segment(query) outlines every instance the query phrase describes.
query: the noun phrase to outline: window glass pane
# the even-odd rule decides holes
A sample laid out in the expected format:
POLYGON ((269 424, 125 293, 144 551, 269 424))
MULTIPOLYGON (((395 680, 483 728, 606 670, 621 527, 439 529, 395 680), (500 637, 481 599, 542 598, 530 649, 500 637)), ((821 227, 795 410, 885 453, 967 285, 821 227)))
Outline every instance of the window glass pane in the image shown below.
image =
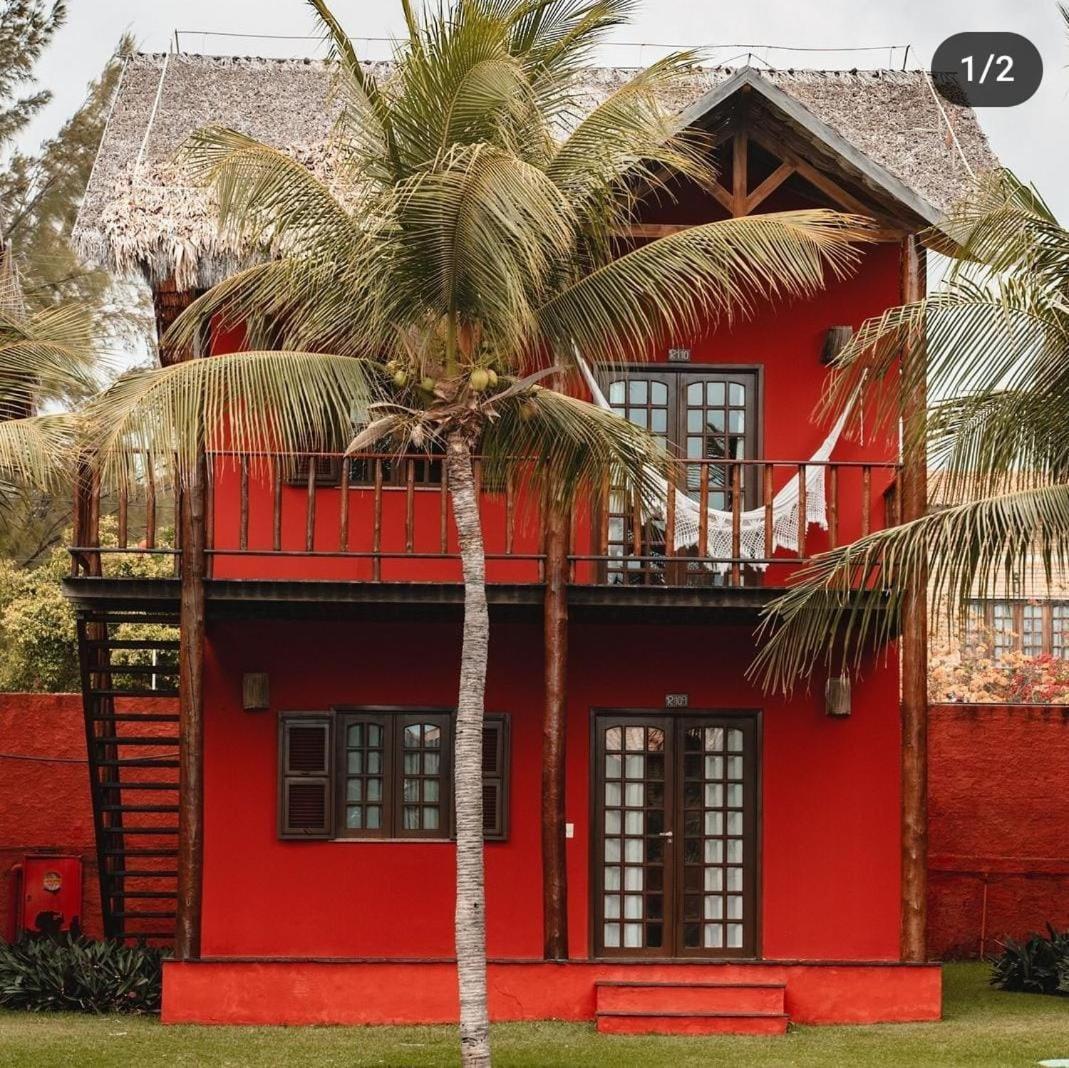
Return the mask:
POLYGON ((1013 605, 1008 602, 993 602, 992 607, 992 654, 995 659, 999 659, 1014 649, 1015 642, 1015 635, 1013 629, 1013 605))
POLYGON ((746 400, 745 393, 745 386, 739 383, 731 383, 729 389, 729 403, 733 406, 740 406, 744 405, 746 400))
POLYGON ((1044 652, 1043 613, 1042 606, 1037 604, 1023 604, 1022 609, 1022 623, 1021 644, 1022 652, 1028 656, 1038 656, 1044 652))
POLYGON ((1053 604, 1051 608, 1052 620, 1052 653, 1056 658, 1066 659, 1069 648, 1069 605, 1063 604, 1053 604))
POLYGON ((633 404, 645 404, 647 399, 648 383, 642 380, 630 380, 628 389, 629 401, 633 404))
POLYGON ((625 400, 625 394, 626 386, 625 382, 621 380, 610 382, 608 389, 608 400, 615 405, 622 405, 625 400))
POLYGON ((653 405, 663 405, 667 403, 667 397, 668 393, 667 386, 664 382, 655 381, 650 384, 650 400, 653 405))

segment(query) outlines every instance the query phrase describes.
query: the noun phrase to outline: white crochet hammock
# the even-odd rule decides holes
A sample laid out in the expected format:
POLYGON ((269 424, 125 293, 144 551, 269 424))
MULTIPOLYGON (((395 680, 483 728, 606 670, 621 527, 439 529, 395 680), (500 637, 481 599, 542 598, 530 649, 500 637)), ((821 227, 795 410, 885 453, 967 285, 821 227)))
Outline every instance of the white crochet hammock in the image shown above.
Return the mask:
MULTIPOLYGON (((825 485, 826 464, 838 441, 861 390, 860 384, 838 419, 805 468, 806 498, 806 522, 827 530, 827 511, 825 485)), ((800 476, 796 473, 773 497, 771 550, 780 548, 799 553, 799 532, 800 476)), ((759 570, 767 567, 766 550, 766 508, 763 506, 740 513, 740 558, 759 570)), ((716 571, 725 571, 732 557, 732 512, 707 508, 706 538, 707 544, 706 555, 714 562, 709 566, 716 571)), ((700 535, 700 503, 675 487, 675 513, 674 550, 678 551, 697 547, 700 535)), ((670 484, 660 475, 651 471, 643 503, 647 518, 663 527, 670 484)), ((597 383, 587 362, 580 356, 579 367, 597 406, 608 411, 614 410, 597 383)))

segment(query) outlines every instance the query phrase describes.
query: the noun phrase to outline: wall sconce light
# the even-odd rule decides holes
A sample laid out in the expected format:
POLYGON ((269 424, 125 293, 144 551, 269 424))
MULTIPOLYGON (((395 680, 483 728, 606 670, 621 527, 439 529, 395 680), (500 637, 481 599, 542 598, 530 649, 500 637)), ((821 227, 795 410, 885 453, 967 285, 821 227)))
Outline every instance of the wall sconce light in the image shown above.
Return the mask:
POLYGON ((836 677, 831 677, 826 682, 825 690, 826 712, 827 716, 839 718, 851 716, 851 682, 848 674, 836 677))
POLYGON ((243 673, 242 678, 242 702, 244 711, 257 711, 266 710, 270 708, 269 685, 269 677, 267 673, 243 673))
POLYGON ((852 338, 854 332, 853 327, 846 325, 830 326, 825 335, 821 356, 821 363, 826 366, 832 363, 848 344, 852 338))

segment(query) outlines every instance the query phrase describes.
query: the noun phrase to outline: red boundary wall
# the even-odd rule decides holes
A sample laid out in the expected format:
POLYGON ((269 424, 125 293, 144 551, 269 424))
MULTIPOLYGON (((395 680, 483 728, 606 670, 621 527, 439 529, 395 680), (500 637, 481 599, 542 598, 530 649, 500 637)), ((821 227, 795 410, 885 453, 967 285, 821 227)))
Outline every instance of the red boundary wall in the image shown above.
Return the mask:
POLYGON ((94 936, 102 933, 99 901, 95 845, 87 766, 81 695, 0 693, 0 935, 11 937, 14 909, 15 867, 25 855, 52 852, 81 857, 83 864, 83 891, 82 928, 94 936))
POLYGON ((1061 928, 1069 927, 1069 794, 1064 786, 1069 762, 1069 706, 944 705, 931 707, 929 732, 929 952, 940 957, 974 957, 995 954, 1000 940, 1043 929, 1048 921, 1061 928))

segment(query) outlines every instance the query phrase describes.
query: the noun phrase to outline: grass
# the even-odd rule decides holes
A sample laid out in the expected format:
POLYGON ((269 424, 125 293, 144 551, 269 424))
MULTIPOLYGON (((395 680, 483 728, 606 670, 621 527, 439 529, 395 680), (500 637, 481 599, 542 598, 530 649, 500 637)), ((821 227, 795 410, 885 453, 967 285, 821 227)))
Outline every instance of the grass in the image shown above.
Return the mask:
MULTIPOLYGON (((1069 1056, 1069 999, 999 992, 987 986, 988 966, 956 963, 945 968, 944 1020, 940 1023, 842 1027, 795 1027, 783 1038, 629 1038, 597 1035, 592 1025, 553 1023, 495 1025, 493 1032, 495 1066, 673 1066, 746 1066, 752 1068, 807 1066, 997 1066, 1034 1065, 1041 1059, 1069 1056)), ((90 1017, 71 1014, 42 1015, 0 1012, 0 1067, 10 1068, 94 1068, 190 1066, 346 1065, 428 1066, 457 1064, 455 1029, 449 1027, 291 1028, 162 1026, 152 1018, 90 1017)))

